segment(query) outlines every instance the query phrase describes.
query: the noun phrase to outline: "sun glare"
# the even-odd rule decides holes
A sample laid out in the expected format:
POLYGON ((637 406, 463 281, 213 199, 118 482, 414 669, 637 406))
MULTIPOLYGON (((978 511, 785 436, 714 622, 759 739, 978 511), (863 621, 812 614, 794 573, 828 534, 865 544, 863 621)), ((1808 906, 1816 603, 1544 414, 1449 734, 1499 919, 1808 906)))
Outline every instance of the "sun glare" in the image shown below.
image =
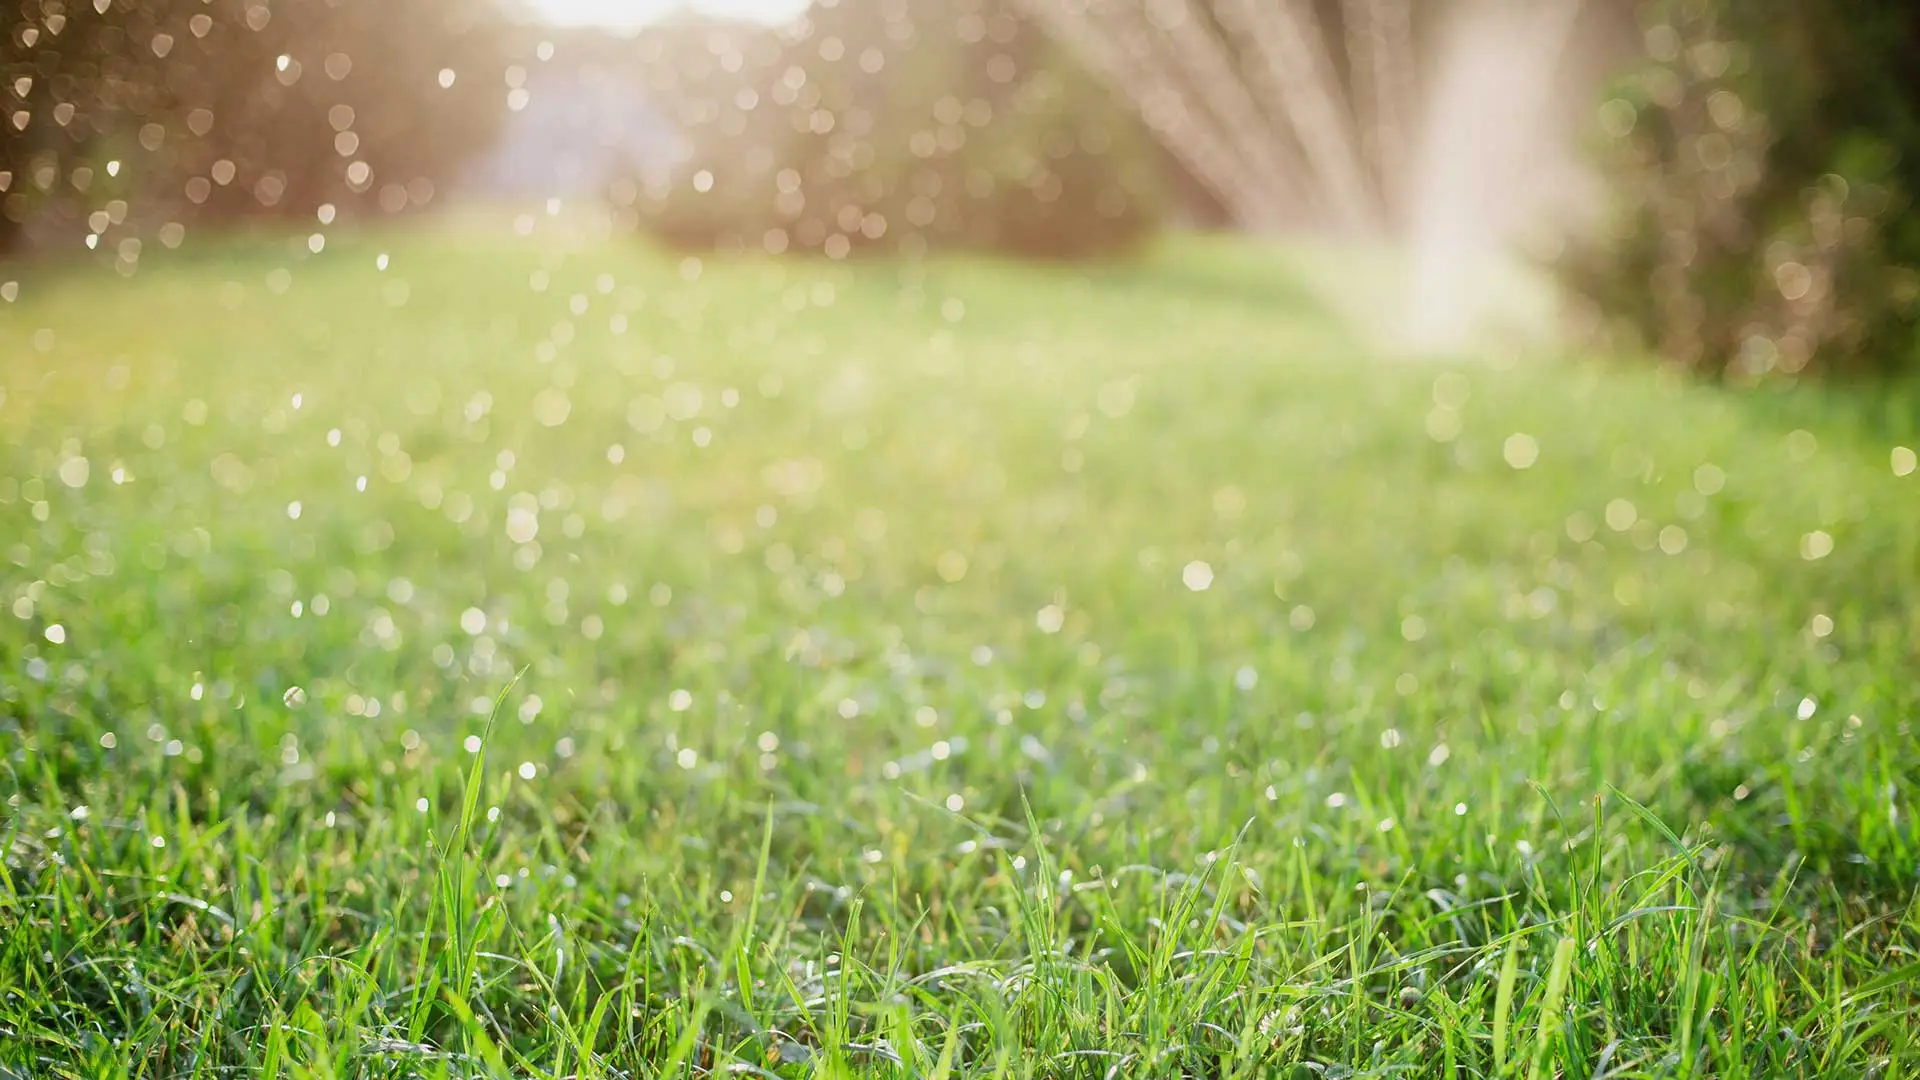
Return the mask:
POLYGON ((540 17, 554 24, 568 26, 596 26, 617 29, 637 29, 681 10, 694 10, 708 15, 736 18, 768 23, 778 23, 797 16, 807 8, 807 0, 530 0, 531 9, 540 17))

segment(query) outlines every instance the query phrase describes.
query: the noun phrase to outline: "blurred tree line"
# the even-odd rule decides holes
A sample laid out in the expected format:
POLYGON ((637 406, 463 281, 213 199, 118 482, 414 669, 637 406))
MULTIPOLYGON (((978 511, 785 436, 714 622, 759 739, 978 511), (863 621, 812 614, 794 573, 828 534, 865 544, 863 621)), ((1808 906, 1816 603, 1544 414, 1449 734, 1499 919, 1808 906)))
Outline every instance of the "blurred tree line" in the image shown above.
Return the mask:
MULTIPOLYGON (((1181 193, 1180 179, 1136 118, 1006 0, 821 0, 800 23, 778 30, 689 19, 653 30, 641 44, 652 90, 688 138, 688 152, 678 168, 635 179, 640 218, 653 232, 680 246, 811 252, 837 257, 869 248, 915 252, 935 247, 970 247, 1049 257, 1093 255, 1128 248, 1161 225, 1169 193, 1181 193)), ((1189 192, 1192 213, 1208 215, 1206 196, 1189 192)))
POLYGON ((1598 230, 1569 247, 1560 260, 1562 274, 1602 328, 1625 332, 1677 362, 1710 373, 1746 379, 1820 371, 1902 371, 1920 365, 1920 220, 1912 213, 1920 185, 1920 4, 1905 0, 1656 0, 1640 8, 1645 62, 1619 81, 1600 109, 1595 157, 1612 203, 1598 230))
MULTIPOLYGON (((681 246, 826 253, 970 246, 1042 256, 1094 255, 1128 248, 1171 219, 1215 225, 1234 217, 1218 190, 1169 147, 1168 117, 1145 118, 1010 0, 819 0, 802 20, 779 29, 682 16, 608 48, 683 137, 678 161, 634 161, 608 187, 635 224, 681 246)), ((1835 369, 1906 369, 1920 360, 1920 130, 1920 7, 1909 0, 1595 0, 1590 8, 1637 12, 1641 62, 1604 96, 1593 154, 1611 204, 1602 225, 1567 245, 1558 265, 1599 326, 1627 331, 1688 366, 1746 377, 1835 369)), ((0 250, 82 240, 131 269, 146 243, 178 244, 189 225, 267 219, 320 223, 429 207, 495 142, 514 100, 513 63, 544 32, 511 24, 497 0, 0 0, 0 250)), ((1443 4, 1413 5, 1406 82, 1418 85, 1443 4)), ((1330 46, 1326 55, 1354 110, 1379 116, 1347 51, 1330 46)), ((1314 0, 1310 7, 1330 42, 1350 36, 1353 0, 1314 0)), ((1377 145, 1362 178, 1391 209, 1395 173, 1377 145)), ((1295 225, 1311 225, 1319 208, 1302 204, 1295 225)))
MULTIPOLYGON (((326 223, 352 215, 393 214, 427 206, 494 145, 514 103, 513 73, 553 59, 552 31, 513 24, 500 0, 0 0, 0 251, 81 240, 134 266, 144 243, 178 244, 190 224, 272 219, 326 223)), ((675 243, 845 253, 857 247, 961 244, 1038 254, 1081 255, 1128 246, 1160 223, 1163 189, 1183 186, 1135 121, 1002 0, 827 0, 784 31, 687 15, 625 42, 601 34, 598 48, 633 66, 692 150, 683 168, 638 161, 610 186, 650 229, 675 243)))
POLYGON ((38 231, 63 242, 76 230, 129 265, 138 259, 143 234, 175 246, 189 222, 272 218, 328 221, 351 212, 395 213, 429 204, 442 180, 491 139, 501 116, 499 80, 506 28, 490 0, 0 0, 0 251, 16 248, 38 231))
MULTIPOLYGON (((1310 92, 1272 86, 1271 57, 1252 45, 1245 0, 818 0, 802 22, 779 31, 691 19, 650 32, 643 44, 652 91, 668 103, 692 147, 679 171, 635 180, 644 219, 662 236, 682 245, 846 251, 869 247, 973 246, 1046 256, 1095 255, 1128 247, 1168 222, 1287 231, 1339 228, 1362 219, 1375 238, 1395 235, 1409 223, 1410 160, 1424 115, 1421 87, 1441 63, 1444 33, 1469 0, 1315 0, 1273 5, 1264 15, 1300 32, 1305 84, 1324 92, 1329 125, 1307 126, 1278 103, 1310 92), (1075 39, 1069 27, 1098 10, 1114 36, 1075 39), (1397 11, 1401 30, 1388 49, 1374 22, 1397 11), (1125 58, 1096 72, 1086 62, 1104 47, 1125 58), (1135 92, 1118 66, 1142 77, 1147 92, 1135 92)), ((1618 52, 1585 50, 1562 59, 1551 105, 1578 98, 1557 91, 1595 85, 1594 59, 1618 52)), ((1582 36, 1611 34, 1629 0, 1592 0, 1569 19, 1582 36)))

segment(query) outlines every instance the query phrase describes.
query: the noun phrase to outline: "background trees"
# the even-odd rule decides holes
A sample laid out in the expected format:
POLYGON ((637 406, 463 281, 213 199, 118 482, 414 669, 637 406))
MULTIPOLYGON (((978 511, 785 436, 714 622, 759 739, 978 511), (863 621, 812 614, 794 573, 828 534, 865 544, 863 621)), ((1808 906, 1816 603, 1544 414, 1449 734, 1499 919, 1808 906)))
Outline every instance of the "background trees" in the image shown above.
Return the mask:
MULTIPOLYGON (((917 250, 953 245, 1052 257, 1124 250, 1173 216, 1260 231, 1339 230, 1440 250, 1494 235, 1529 189, 1509 162, 1467 148, 1493 133, 1532 153, 1530 130, 1588 128, 1605 208, 1599 227, 1570 237, 1557 264, 1592 325, 1633 335, 1687 366, 1744 376, 1910 366, 1915 362, 1920 226, 1907 213, 1920 176, 1920 14, 1904 0, 1593 0, 1536 5, 1503 0, 821 0, 798 25, 781 30, 689 17, 592 47, 633 70, 686 142, 683 161, 638 161, 608 189, 639 224, 679 245, 781 251, 917 250), (1517 43, 1460 61, 1460 25, 1506 11, 1524 31, 1517 43), (1499 69, 1527 62, 1535 81, 1455 96, 1449 72, 1499 69), (1536 92, 1557 110, 1519 125, 1508 110, 1536 92), (1621 62, 1628 67, 1595 111, 1588 88, 1621 62)), ((433 204, 498 139, 534 29, 514 26, 492 0, 0 0, 0 250, 85 243, 132 268, 146 244, 178 244, 191 223, 398 214, 433 204)))
POLYGON ((271 5, 263 0, 3 0, 16 11, 0 44, 0 174, 8 177, 0 210, 0 246, 15 246, 32 231, 61 236, 76 228, 136 259, 142 233, 175 243, 187 220, 301 217, 366 210, 396 212, 431 202, 438 183, 488 141, 502 114, 498 82, 504 26, 487 0, 327 0, 271 5))
POLYGON ((1595 155, 1611 203, 1602 226, 1570 247, 1561 263, 1564 277, 1600 325, 1635 336, 1675 361, 1706 372, 1750 378, 1823 370, 1905 370, 1915 365, 1920 225, 1908 213, 1920 183, 1920 18, 1920 10, 1901 0, 1838 0, 1814 5, 1781 0, 1662 0, 1642 6, 1644 63, 1618 82, 1600 110, 1595 155))
POLYGON ((845 254, 868 246, 919 252, 931 246, 964 246, 1046 256, 1085 255, 1125 248, 1155 228, 1162 214, 1162 160, 1137 120, 1040 29, 1004 0, 885 0, 878 2, 819 5, 800 26, 779 33, 736 26, 713 29, 708 41, 685 47, 686 27, 662 29, 647 46, 663 68, 654 85, 690 137, 690 153, 673 182, 647 185, 642 215, 659 232, 681 243, 845 254))

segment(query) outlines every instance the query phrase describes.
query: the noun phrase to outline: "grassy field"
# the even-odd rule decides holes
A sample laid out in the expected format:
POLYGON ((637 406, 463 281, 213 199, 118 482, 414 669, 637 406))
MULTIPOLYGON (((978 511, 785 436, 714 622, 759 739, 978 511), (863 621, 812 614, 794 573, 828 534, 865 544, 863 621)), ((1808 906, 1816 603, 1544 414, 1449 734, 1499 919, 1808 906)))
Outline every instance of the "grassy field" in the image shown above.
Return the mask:
POLYGON ((1730 393, 1635 367, 1502 355, 1446 363, 1373 358, 1312 299, 1317 260, 1189 240, 1140 264, 1080 272, 957 261, 905 266, 687 261, 634 247, 498 231, 216 246, 138 272, 40 270, 0 310, 0 1076, 628 1077, 1909 1076, 1920 1057, 1916 700, 1920 700, 1919 398, 1902 389, 1730 393))

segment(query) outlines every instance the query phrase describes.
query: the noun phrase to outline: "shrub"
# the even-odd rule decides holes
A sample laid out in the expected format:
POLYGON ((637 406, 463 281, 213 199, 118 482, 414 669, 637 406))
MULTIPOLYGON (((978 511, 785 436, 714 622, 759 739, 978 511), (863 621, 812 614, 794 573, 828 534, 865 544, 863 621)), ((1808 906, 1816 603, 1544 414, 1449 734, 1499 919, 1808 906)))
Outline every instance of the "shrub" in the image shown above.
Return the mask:
POLYGON ((312 0, 271 6, 258 0, 85 0, 0 0, 18 10, 0 38, 0 251, 21 241, 31 229, 52 232, 85 227, 116 251, 137 251, 138 232, 158 224, 162 239, 179 237, 182 221, 268 216, 312 219, 321 204, 394 213, 423 205, 492 137, 502 113, 503 22, 485 0, 312 0))
POLYGON ((674 175, 646 185, 641 217, 649 230, 675 244, 820 252, 838 258, 869 247, 913 253, 939 247, 997 250, 1031 256, 1077 257, 1124 249, 1150 234, 1160 222, 1159 157, 1134 120, 1044 35, 1001 4, 973 5, 963 0, 917 0, 906 4, 820 6, 801 27, 781 35, 734 26, 713 29, 705 51, 655 47, 673 66, 661 80, 692 147, 674 175), (744 58, 734 71, 706 61, 714 51, 744 58))
POLYGON ((1920 185, 1920 65, 1920 12, 1904 0, 1838 0, 1813 6, 1782 0, 1668 0, 1645 8, 1646 63, 1620 83, 1601 109, 1596 160, 1613 202, 1600 229, 1569 247, 1560 264, 1563 278, 1607 328, 1626 330, 1686 367, 1747 378, 1825 371, 1891 371, 1911 367, 1916 359, 1916 265, 1920 265, 1920 226, 1905 213, 1920 185))

